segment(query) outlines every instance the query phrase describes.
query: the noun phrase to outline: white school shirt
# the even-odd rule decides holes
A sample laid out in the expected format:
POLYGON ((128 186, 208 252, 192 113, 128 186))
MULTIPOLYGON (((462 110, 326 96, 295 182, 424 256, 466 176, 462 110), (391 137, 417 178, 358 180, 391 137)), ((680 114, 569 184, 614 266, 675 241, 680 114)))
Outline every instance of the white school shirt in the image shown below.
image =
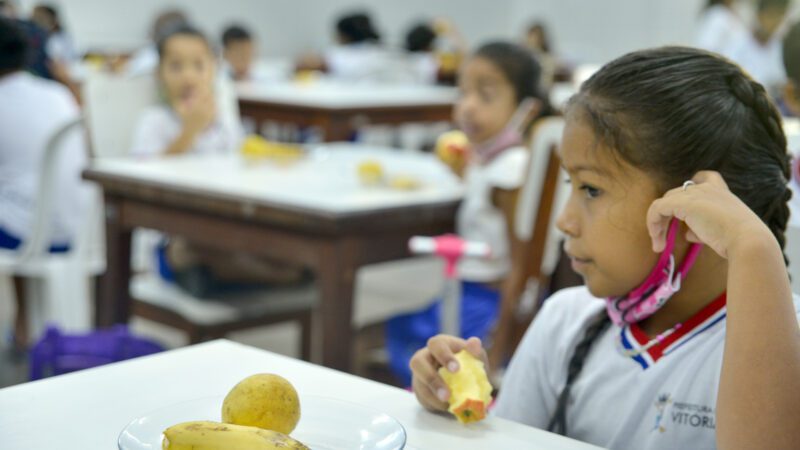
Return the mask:
MULTIPOLYGON (((149 156, 163 154, 181 133, 183 126, 179 117, 172 108, 165 104, 159 104, 148 107, 141 115, 134 131, 131 154, 139 156, 149 156)), ((217 119, 207 128, 197 136, 193 145, 187 153, 208 154, 218 154, 234 152, 238 150, 245 135, 239 120, 224 120, 218 115, 217 119)))
POLYGON ((330 76, 337 80, 352 82, 375 82, 384 80, 392 75, 386 72, 391 70, 392 64, 392 53, 380 46, 371 42, 363 42, 336 46, 328 50, 325 54, 325 60, 330 76))
POLYGON ((699 48, 718 53, 724 52, 732 40, 740 35, 748 32, 747 28, 745 24, 734 11, 727 7, 722 5, 715 5, 706 9, 703 13, 699 22, 697 33, 695 40, 695 46, 699 48))
POLYGON ((62 31, 53 33, 48 38, 46 48, 49 57, 54 60, 69 64, 73 64, 79 60, 78 53, 70 35, 62 31))
POLYGON ((728 47, 722 51, 723 55, 740 65, 756 81, 762 84, 771 95, 778 95, 787 79, 782 57, 782 37, 776 34, 765 44, 759 43, 749 30, 743 33, 737 33, 730 41, 728 47))
MULTIPOLYGON (((56 130, 79 117, 80 111, 73 97, 63 85, 21 71, 0 78, 0 156, 0 228, 24 241, 29 234, 38 187, 37 183, 47 142, 56 130)), ((53 190, 55 197, 53 208, 51 242, 59 244, 68 243, 73 239, 82 219, 87 199, 87 191, 81 180, 81 173, 87 163, 88 158, 83 134, 80 129, 75 129, 62 140, 56 172, 57 176, 53 190)))
POLYGON ((490 161, 487 165, 471 164, 467 166, 464 178, 465 190, 464 197, 458 212, 456 225, 459 236, 466 240, 487 243, 491 249, 491 256, 487 258, 464 258, 459 265, 459 275, 461 280, 480 282, 492 282, 502 279, 508 272, 511 266, 509 246, 508 226, 502 211, 492 204, 492 192, 494 188, 510 190, 518 188, 522 185, 528 165, 529 153, 525 147, 520 146, 507 149, 490 161))
MULTIPOLYGON (((722 295, 684 323, 683 327, 643 354, 633 357, 622 355, 617 346, 640 348, 649 340, 637 325, 622 328, 611 325, 594 342, 580 374, 573 385, 566 416, 567 436, 609 449, 634 450, 715 449, 715 412, 724 345, 726 312, 725 299, 722 295)), ((561 290, 547 300, 523 339, 510 364, 494 412, 498 416, 546 430, 555 408, 557 399, 566 382, 567 364, 586 329, 605 310, 604 300, 593 297, 585 286, 561 290)), ((798 312, 798 299, 794 298, 795 308, 798 312)))

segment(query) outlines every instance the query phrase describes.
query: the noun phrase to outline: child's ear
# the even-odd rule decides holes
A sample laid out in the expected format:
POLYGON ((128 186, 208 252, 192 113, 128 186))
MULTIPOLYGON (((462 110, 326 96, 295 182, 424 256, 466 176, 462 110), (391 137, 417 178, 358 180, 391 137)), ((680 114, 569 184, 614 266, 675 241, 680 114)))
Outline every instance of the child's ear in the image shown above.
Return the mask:
POLYGON ((784 101, 786 105, 792 113, 792 114, 796 116, 800 116, 800 88, 794 81, 788 80, 784 86, 783 92, 784 96, 784 101))

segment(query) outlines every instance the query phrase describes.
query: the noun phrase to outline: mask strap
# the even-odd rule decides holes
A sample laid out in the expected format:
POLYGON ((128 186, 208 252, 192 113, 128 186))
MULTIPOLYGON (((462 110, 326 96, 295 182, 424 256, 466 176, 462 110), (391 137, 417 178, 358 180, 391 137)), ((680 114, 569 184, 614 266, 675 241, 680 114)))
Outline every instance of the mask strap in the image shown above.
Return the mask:
POLYGON ((519 143, 519 138, 527 122, 528 117, 536 104, 537 100, 531 97, 526 97, 520 103, 504 128, 496 135, 491 138, 483 145, 476 145, 475 149, 480 159, 484 164, 490 161, 499 154, 510 147, 519 143), (509 134, 514 135, 514 139, 509 139, 509 134))
MULTIPOLYGON (((638 298, 643 296, 656 284, 661 282, 670 265, 670 259, 672 255, 675 243, 677 232, 679 228, 679 221, 673 218, 670 223, 666 239, 666 244, 664 249, 660 255, 658 262, 646 280, 623 298, 638 298)), ((682 268, 686 265, 683 263, 682 268)))

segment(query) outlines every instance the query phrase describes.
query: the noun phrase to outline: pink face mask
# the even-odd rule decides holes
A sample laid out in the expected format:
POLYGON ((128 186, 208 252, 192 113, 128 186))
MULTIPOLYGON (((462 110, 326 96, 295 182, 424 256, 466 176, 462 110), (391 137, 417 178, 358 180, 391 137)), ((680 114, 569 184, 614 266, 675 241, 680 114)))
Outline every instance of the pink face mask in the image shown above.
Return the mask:
POLYGON ((522 143, 523 138, 522 134, 529 115, 536 104, 536 100, 530 97, 522 100, 506 126, 496 135, 481 144, 476 144, 472 146, 475 155, 480 164, 487 164, 506 149, 516 146, 522 143))
POLYGON ((665 249, 661 254, 658 263, 645 281, 638 287, 623 297, 606 299, 607 313, 615 325, 622 326, 638 322, 649 317, 659 310, 681 287, 681 282, 686 276, 693 265, 702 247, 702 244, 692 244, 685 258, 676 272, 673 250, 680 221, 673 219, 668 230, 665 249))

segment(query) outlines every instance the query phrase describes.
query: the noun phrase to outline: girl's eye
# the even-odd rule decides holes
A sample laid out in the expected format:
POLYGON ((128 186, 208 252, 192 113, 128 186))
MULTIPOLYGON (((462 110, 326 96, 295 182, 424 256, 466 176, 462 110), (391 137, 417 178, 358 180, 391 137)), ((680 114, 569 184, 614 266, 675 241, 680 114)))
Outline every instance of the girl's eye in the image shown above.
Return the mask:
POLYGON ((584 184, 580 186, 580 190, 585 192, 587 198, 591 199, 596 198, 601 194, 600 190, 592 186, 584 184))
MULTIPOLYGON (((584 192, 587 198, 591 199, 596 198, 601 194, 601 190, 590 185, 582 184, 578 189, 584 192)), ((564 180, 566 184, 571 184, 572 180, 568 178, 564 180)))

